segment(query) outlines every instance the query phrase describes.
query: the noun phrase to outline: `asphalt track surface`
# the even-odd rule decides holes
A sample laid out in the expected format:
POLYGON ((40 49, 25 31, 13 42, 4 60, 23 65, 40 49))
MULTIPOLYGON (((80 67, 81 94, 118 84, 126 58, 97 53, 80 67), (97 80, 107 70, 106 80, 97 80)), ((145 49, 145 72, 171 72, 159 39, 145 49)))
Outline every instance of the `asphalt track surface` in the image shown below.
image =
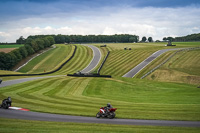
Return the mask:
POLYGON ((166 49, 160 50, 154 53, 142 62, 132 69, 130 71, 121 77, 127 77, 132 78, 133 77, 144 68, 150 63, 162 54, 166 52, 174 50, 179 50, 183 48, 177 48, 173 49, 166 49))
POLYGON ((61 76, 65 76, 63 75, 59 75, 57 76, 51 76, 37 77, 26 78, 18 79, 13 80, 3 81, 2 82, 0 85, 0 88, 3 87, 12 85, 21 83, 34 80, 45 78, 56 77, 61 76))
POLYGON ((101 58, 101 54, 100 50, 96 47, 91 45, 88 45, 84 44, 84 46, 87 46, 91 48, 93 52, 93 58, 89 65, 85 68, 82 70, 81 69, 81 73, 89 73, 90 72, 98 65, 101 58))
POLYGON ((155 120, 143 120, 125 119, 116 119, 118 118, 112 119, 102 118, 90 117, 76 116, 66 115, 62 115, 45 113, 33 112, 29 111, 25 111, 6 109, 0 109, 0 117, 3 118, 21 119, 26 120, 32 120, 45 121, 64 122, 86 123, 90 123, 109 124, 130 125, 135 125, 162 126, 167 126, 186 127, 200 127, 200 122, 190 121, 173 121, 155 120))

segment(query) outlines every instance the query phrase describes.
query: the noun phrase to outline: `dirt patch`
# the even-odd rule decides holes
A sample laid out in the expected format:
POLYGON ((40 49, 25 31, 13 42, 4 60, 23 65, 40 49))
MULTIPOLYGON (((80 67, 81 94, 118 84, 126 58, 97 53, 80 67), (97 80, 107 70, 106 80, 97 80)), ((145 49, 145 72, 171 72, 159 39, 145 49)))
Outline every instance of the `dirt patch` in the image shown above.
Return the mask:
POLYGON ((14 50, 15 49, 17 48, 2 48, 1 47, 0 52, 8 53, 14 50))

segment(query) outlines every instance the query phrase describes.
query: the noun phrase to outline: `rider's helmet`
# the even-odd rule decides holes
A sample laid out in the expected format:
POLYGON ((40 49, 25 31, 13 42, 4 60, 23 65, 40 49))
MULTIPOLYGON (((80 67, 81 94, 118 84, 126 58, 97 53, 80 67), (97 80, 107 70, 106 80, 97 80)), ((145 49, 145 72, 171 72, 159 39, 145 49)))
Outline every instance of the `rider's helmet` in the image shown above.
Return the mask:
POLYGON ((107 103, 107 107, 110 107, 112 105, 109 103, 107 103))
POLYGON ((7 101, 12 101, 11 98, 11 97, 6 98, 9 100, 7 101))

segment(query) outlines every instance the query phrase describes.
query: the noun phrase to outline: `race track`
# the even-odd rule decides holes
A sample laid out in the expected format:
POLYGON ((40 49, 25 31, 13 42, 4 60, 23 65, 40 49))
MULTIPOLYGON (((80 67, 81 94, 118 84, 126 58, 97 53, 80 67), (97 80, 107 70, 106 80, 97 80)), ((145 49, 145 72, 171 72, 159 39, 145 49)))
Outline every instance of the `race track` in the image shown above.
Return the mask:
POLYGON ((173 121, 155 120, 144 120, 126 119, 116 119, 118 118, 113 119, 101 118, 96 118, 94 113, 94 117, 87 117, 77 116, 63 115, 44 113, 34 112, 28 111, 24 111, 7 109, 0 109, 0 117, 3 118, 21 119, 26 120, 32 120, 47 121, 66 122, 88 123, 93 123, 110 124, 129 125, 139 125, 158 126, 167 126, 186 127, 200 127, 200 122, 188 121, 173 121))
POLYGON ((56 76, 51 76, 37 77, 26 78, 18 79, 13 80, 3 81, 2 82, 0 85, 0 88, 3 87, 12 85, 21 83, 34 80, 39 79, 46 78, 55 77, 62 76, 66 76, 64 75, 60 75, 56 76))
MULTIPOLYGON (((142 125, 161 126, 169 126, 188 127, 200 127, 200 122, 196 121, 197 122, 191 121, 174 121, 156 120, 145 120, 125 119, 116 119, 118 118, 112 119, 98 119, 95 117, 96 113, 95 115, 94 113, 94 117, 73 116, 67 115, 63 115, 44 113, 34 112, 28 111, 24 111, 8 109, 7 110, 5 109, 0 108, 0 118, 7 118, 18 119, 31 120, 48 121, 67 122, 89 123, 97 123, 112 124, 131 125, 142 125)), ((0 84, 0 88, 3 87, 11 85, 29 81, 38 79, 43 78, 56 77, 54 76, 46 76, 44 77, 25 78, 21 79, 6 81, 2 82, 2 84, 0 84)))
MULTIPOLYGON (((139 125, 158 126, 168 126, 187 127, 200 127, 200 121, 177 121, 157 120, 144 120, 126 119, 117 119, 119 118, 111 119, 103 119, 101 118, 99 119, 95 117, 96 113, 95 115, 94 113, 94 117, 73 116, 69 115, 63 115, 55 114, 43 113, 27 111, 14 110, 10 109, 4 109, 0 108, 0 118, 8 118, 17 119, 32 120, 47 121, 66 122, 88 123, 95 123, 112 124, 131 125, 139 125)), ((19 79, 7 81, 3 81, 1 85, 0 83, 0 88, 3 87, 11 85, 29 81, 38 79, 43 78, 56 77, 54 76, 46 76, 44 77, 36 77, 19 79)), ((90 65, 83 70, 81 71, 84 72, 88 72, 92 70, 98 63, 101 57, 101 53, 100 52, 97 56, 97 53, 93 54, 98 57, 94 57, 90 64, 92 63, 92 65, 90 65), (95 60, 94 62, 92 61, 95 60)), ((168 50, 164 50, 163 52, 162 50, 155 53, 150 57, 143 62, 150 62, 157 57, 168 50)), ((94 47, 93 52, 97 50, 97 51, 101 52, 97 49, 95 48, 94 47)), ((88 45, 89 47, 92 45, 88 45)), ((173 49, 176 50, 178 49, 173 49)), ((118 113, 117 111, 116 114, 118 113)))
POLYGON ((132 78, 133 77, 144 68, 155 59, 161 55, 162 54, 169 51, 175 50, 179 50, 182 48, 177 48, 173 49, 166 49, 160 50, 154 53, 142 62, 132 69, 127 73, 121 77, 127 77, 132 78))
POLYGON ((98 64, 101 59, 101 54, 100 50, 96 47, 91 45, 88 45, 84 44, 84 46, 87 46, 91 48, 93 52, 93 58, 89 65, 80 72, 83 73, 88 73, 92 71, 98 64))

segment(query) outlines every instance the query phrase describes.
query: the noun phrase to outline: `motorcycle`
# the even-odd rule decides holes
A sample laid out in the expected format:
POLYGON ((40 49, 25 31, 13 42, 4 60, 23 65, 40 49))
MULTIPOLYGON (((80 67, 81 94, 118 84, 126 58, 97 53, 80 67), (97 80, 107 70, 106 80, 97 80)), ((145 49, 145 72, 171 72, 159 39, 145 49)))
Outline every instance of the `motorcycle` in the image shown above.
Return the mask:
POLYGON ((103 117, 101 118, 107 117, 111 119, 113 119, 115 116, 116 115, 115 112, 117 109, 118 108, 112 108, 107 110, 107 108, 105 107, 101 107, 99 112, 96 114, 96 118, 98 118, 103 117))
POLYGON ((8 97, 8 98, 3 100, 2 103, 1 107, 5 108, 3 109, 7 109, 12 106, 11 105, 12 102, 10 97, 8 97))

